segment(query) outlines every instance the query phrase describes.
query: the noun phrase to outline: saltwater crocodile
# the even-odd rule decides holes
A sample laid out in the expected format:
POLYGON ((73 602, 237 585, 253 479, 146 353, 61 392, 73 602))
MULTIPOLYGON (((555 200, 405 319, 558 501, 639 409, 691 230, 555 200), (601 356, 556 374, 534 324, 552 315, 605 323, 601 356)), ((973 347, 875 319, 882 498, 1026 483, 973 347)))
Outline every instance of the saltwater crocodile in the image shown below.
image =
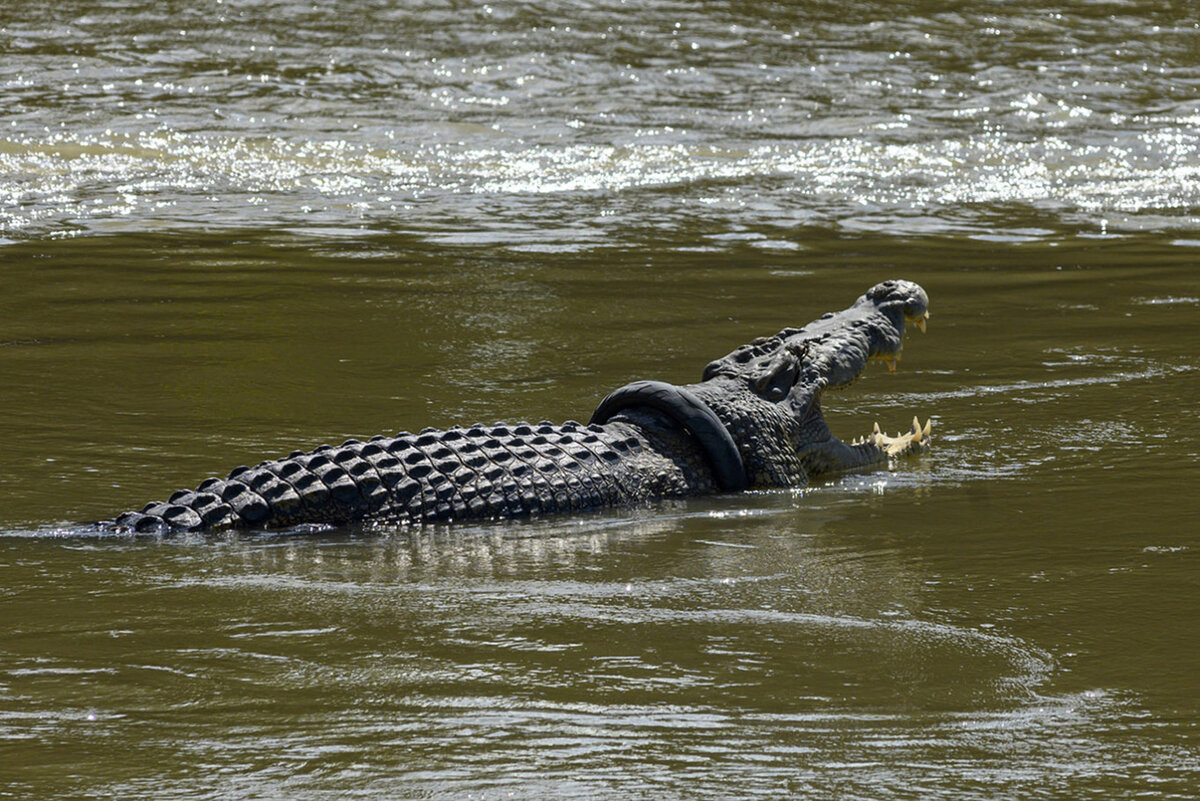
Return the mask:
POLYGON ((882 360, 894 371, 907 321, 924 330, 929 299, 921 286, 893 279, 874 286, 843 312, 826 314, 810 324, 756 340, 707 365, 700 382, 683 387, 656 381, 637 381, 604 397, 587 425, 575 422, 458 427, 348 441, 233 470, 226 478, 216 478, 103 524, 127 531, 162 533, 276 528, 375 520, 397 524, 514 517, 627 505, 655 499, 748 489, 805 485, 812 477, 886 467, 891 459, 928 449, 931 425, 914 422, 908 432, 891 438, 879 430, 849 444, 833 436, 820 411, 823 391, 851 384, 871 360, 882 360))

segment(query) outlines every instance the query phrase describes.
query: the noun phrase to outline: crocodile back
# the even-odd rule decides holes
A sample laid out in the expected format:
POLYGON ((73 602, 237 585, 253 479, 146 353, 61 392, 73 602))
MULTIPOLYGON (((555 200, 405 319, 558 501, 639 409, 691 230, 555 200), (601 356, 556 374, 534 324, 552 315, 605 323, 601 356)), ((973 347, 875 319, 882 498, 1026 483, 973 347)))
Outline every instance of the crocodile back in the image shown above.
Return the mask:
POLYGON ((127 512, 116 519, 115 525, 141 533, 160 533, 284 527, 310 523, 339 524, 368 518, 395 523, 408 523, 515 517, 616 505, 628 501, 632 469, 645 443, 621 427, 589 426, 570 421, 559 425, 549 423, 459 427, 347 442, 235 469, 225 478, 209 478, 195 489, 176 492, 167 501, 148 504, 139 512, 127 512))

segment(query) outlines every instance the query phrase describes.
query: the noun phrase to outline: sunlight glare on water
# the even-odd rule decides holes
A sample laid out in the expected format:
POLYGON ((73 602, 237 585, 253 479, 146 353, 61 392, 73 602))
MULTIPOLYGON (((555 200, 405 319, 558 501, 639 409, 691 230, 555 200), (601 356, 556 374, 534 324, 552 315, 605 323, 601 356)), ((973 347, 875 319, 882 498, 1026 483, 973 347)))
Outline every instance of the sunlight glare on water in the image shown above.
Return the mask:
MULTIPOLYGON (((364 2, 337 9, 229 3, 214 21, 195 8, 172 20, 146 5, 0 16, 10 44, 0 77, 9 124, 0 133, 0 232, 9 238, 119 230, 151 224, 156 230, 345 223, 431 234, 448 224, 476 228, 496 220, 583 225, 650 224, 624 196, 639 189, 670 202, 651 204, 659 224, 703 216, 713 228, 733 229, 748 218, 766 227, 841 226, 853 231, 996 234, 996 208, 1019 204, 1057 217, 1061 225, 1099 233, 1192 227, 1200 197, 1200 119, 1186 72, 1197 30, 1147 11, 1114 15, 1017 3, 940 13, 915 2, 894 15, 891 4, 853 3, 852 24, 823 3, 806 12, 716 4, 685 15, 621 3, 478 9, 458 15, 433 2, 394 9, 364 2), (483 206, 459 199, 464 193, 488 199, 483 206), (289 13, 299 14, 299 25, 280 25, 289 13)), ((1046 231, 1017 230, 1000 236, 1044 238, 1046 231)), ((608 240, 608 230, 584 238, 593 246, 608 240)))

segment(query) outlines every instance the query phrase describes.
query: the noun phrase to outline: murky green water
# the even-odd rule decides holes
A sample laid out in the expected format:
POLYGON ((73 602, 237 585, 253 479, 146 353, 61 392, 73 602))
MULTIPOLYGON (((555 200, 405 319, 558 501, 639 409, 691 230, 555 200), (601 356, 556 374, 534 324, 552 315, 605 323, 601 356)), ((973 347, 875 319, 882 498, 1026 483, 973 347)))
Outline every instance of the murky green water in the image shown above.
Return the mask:
POLYGON ((0 10, 0 797, 311 798, 1193 798, 1200 794, 1200 513, 1200 368, 1199 27, 1184 4, 923 3, 476 5, 349 2, 325 6, 227 1, 196 4, 80 2, 0 10), (724 496, 522 523, 167 540, 92 537, 81 526, 243 463, 353 436, 479 421, 585 418, 607 391, 634 378, 694 382, 707 362, 755 336, 806 322, 890 276, 918 280, 931 294, 931 331, 910 337, 897 375, 878 366, 825 405, 843 437, 933 416, 937 447, 921 462, 799 490, 724 496))

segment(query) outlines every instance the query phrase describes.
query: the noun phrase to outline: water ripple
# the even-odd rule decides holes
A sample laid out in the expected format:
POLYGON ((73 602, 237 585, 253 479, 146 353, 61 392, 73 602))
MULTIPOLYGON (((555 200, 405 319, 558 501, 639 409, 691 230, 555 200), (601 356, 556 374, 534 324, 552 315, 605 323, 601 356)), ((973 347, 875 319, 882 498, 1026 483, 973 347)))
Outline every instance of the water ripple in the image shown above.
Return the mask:
MULTIPOLYGON (((526 222, 526 237, 552 220, 558 228, 599 227, 600 233, 575 234, 578 247, 612 244, 614 231, 669 228, 673 220, 704 218, 714 233, 749 225, 792 232, 798 225, 840 230, 1040 238, 1044 233, 996 230, 996 208, 1016 206, 1042 214, 1056 227, 1103 235, 1140 230, 1195 230, 1200 196, 1197 121, 1190 43, 1196 32, 1149 2, 1130 2, 1116 15, 1084 7, 1048 12, 1029 3, 978 4, 945 14, 869 2, 789 8, 759 4, 558 4, 504 10, 485 5, 461 15, 431 1, 394 8, 359 1, 337 11, 286 4, 228 6, 214 14, 165 15, 151 3, 126 3, 106 14, 104 1, 69 22, 47 11, 1 16, 0 79, 7 125, 0 133, 0 237, 23 238, 118 230, 302 226, 367 227, 437 236, 526 222)), ((800 243, 795 235, 774 237, 782 248, 800 243)))

